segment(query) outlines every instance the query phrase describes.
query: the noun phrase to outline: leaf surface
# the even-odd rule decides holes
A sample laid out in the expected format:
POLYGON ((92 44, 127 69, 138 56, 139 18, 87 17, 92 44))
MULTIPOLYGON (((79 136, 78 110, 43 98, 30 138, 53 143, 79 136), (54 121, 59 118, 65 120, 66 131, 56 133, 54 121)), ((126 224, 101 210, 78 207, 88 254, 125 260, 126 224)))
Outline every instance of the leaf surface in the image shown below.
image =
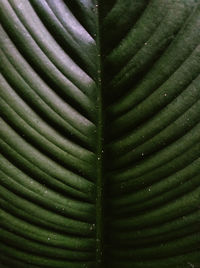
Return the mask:
POLYGON ((115 0, 110 1, 82 0, 0 0, 0 7, 0 109, 1 113, 0 134, 0 267, 37 268, 41 267, 56 268, 101 268, 105 267, 142 268, 171 268, 200 267, 200 209, 200 69, 200 4, 198 0, 115 0))

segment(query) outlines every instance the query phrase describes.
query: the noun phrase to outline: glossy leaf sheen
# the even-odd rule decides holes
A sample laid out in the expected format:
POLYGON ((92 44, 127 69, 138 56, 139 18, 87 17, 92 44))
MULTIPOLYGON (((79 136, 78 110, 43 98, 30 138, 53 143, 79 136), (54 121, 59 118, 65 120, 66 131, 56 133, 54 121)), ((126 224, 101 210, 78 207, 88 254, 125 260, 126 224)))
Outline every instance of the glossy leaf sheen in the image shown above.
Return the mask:
POLYGON ((0 109, 1 113, 0 138, 0 267, 17 268, 105 268, 173 268, 200 267, 200 95, 200 4, 199 0, 42 0, 0 0, 0 7, 0 109))

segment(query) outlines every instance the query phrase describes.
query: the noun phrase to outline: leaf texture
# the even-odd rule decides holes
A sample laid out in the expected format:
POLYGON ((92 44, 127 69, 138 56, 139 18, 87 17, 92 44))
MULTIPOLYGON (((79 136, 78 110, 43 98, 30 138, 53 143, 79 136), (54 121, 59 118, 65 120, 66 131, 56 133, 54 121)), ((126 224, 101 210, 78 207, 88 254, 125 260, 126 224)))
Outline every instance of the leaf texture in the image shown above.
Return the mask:
POLYGON ((1 113, 0 134, 0 267, 37 268, 41 267, 56 268, 101 268, 105 267, 136 268, 171 268, 200 267, 200 102, 200 2, 196 0, 114 0, 110 1, 80 0, 0 0, 0 7, 0 109, 1 113))

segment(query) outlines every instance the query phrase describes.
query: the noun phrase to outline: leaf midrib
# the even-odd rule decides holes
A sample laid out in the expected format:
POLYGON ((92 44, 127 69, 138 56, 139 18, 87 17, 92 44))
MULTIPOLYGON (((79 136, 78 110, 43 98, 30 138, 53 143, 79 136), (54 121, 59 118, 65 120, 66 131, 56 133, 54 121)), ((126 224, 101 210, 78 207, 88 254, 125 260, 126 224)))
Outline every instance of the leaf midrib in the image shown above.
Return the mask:
POLYGON ((97 54, 96 65, 97 63, 96 73, 97 81, 96 79, 97 89, 97 101, 96 99, 97 107, 97 131, 96 135, 97 139, 96 150, 96 158, 97 168, 96 170, 97 174, 96 179, 96 268, 101 268, 105 267, 104 264, 104 252, 103 248, 104 240, 104 178, 103 174, 104 174, 103 164, 104 158, 103 160, 104 146, 104 117, 103 100, 102 96, 103 92, 102 87, 102 55, 101 51, 100 32, 100 24, 99 7, 98 0, 97 0, 95 5, 96 19, 96 40, 97 54))

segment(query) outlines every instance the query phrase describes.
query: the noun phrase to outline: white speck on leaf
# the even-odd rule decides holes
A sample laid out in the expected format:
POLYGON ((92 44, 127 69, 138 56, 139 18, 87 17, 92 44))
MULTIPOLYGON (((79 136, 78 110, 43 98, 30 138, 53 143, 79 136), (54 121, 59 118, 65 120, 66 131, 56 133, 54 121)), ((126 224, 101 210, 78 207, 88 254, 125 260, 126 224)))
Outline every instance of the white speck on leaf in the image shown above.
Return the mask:
POLYGON ((189 262, 188 261, 188 265, 193 268, 195 268, 194 264, 193 264, 189 262))

